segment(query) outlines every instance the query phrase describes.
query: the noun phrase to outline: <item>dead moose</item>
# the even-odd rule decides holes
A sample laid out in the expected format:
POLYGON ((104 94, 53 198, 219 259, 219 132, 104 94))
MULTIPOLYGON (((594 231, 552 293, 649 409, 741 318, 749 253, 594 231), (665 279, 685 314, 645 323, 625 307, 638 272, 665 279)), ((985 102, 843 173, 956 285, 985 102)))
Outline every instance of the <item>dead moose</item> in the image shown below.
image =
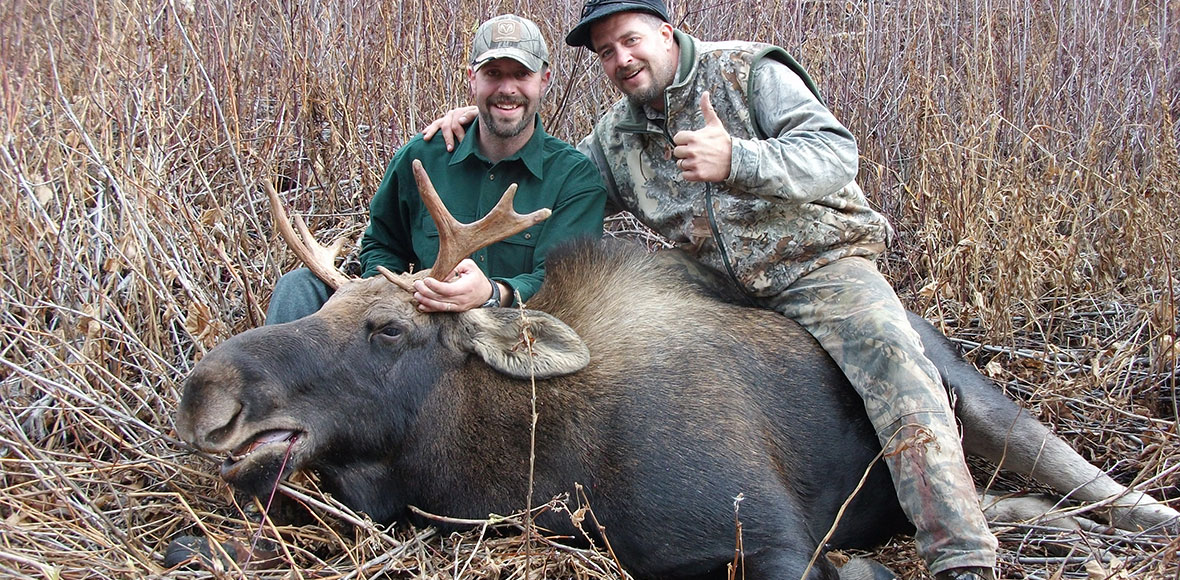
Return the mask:
MULTIPOLYGON (((320 312, 302 320, 240 333, 208 353, 188 376, 175 425, 183 438, 204 452, 227 456, 220 475, 238 489, 258 495, 295 470, 314 470, 334 497, 382 522, 417 520, 407 506, 460 519, 512 513, 525 507, 530 453, 530 377, 536 377, 535 498, 547 499, 582 488, 619 561, 636 578, 678 578, 723 574, 735 551, 735 499, 739 494, 745 574, 752 578, 801 578, 838 511, 881 449, 857 395, 822 349, 799 327, 782 315, 721 301, 674 262, 633 245, 585 240, 549 255, 544 288, 522 309, 477 309, 457 314, 418 313, 403 275, 351 281, 332 267, 332 252, 317 245, 298 219, 307 246, 295 248, 307 264, 339 289, 320 312)), ((1176 524, 1178 512, 1116 482, 1077 454, 958 356, 954 346, 931 325, 912 317, 930 356, 956 396, 966 451, 1031 477, 1080 502, 1107 502, 1113 524, 1132 530, 1176 524)), ((870 547, 907 527, 887 471, 877 463, 829 542, 834 547, 870 547)), ((470 233, 453 222, 418 163, 419 189, 440 224, 445 251, 435 266, 444 272, 477 247, 516 233, 545 216, 520 216, 511 210, 512 188, 486 222, 472 224, 484 241, 456 240, 470 233)), ((536 522, 557 534, 579 537, 567 516, 549 513, 536 522)), ((288 242, 299 242, 271 189, 272 208, 288 242)), ((838 570, 821 557, 808 578, 838 578, 838 570)))

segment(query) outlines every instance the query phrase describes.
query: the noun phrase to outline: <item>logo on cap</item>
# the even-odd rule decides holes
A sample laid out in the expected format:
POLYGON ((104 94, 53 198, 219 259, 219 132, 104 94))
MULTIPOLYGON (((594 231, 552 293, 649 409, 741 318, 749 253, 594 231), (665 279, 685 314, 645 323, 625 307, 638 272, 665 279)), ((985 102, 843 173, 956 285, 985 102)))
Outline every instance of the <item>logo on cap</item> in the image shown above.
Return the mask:
POLYGON ((493 32, 491 42, 520 42, 522 38, 522 34, 517 22, 510 20, 504 20, 495 23, 493 32))

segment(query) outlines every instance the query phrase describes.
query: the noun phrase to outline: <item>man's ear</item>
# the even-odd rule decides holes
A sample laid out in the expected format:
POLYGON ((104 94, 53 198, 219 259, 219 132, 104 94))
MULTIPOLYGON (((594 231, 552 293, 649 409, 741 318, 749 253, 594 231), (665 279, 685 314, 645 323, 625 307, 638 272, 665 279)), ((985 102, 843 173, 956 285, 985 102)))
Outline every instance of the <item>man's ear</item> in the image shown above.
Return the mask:
POLYGON ((670 46, 675 43, 674 28, 669 22, 662 22, 659 29, 659 33, 663 38, 666 45, 670 46))

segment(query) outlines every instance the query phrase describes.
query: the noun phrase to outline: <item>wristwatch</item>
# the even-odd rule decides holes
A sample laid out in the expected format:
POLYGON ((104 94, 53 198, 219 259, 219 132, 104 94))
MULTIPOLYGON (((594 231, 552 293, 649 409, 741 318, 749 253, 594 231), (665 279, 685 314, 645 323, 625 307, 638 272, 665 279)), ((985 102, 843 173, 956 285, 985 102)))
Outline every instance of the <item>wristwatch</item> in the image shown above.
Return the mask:
POLYGON ((480 308, 500 307, 501 293, 498 284, 493 280, 488 279, 492 287, 492 292, 489 300, 482 304, 480 308))

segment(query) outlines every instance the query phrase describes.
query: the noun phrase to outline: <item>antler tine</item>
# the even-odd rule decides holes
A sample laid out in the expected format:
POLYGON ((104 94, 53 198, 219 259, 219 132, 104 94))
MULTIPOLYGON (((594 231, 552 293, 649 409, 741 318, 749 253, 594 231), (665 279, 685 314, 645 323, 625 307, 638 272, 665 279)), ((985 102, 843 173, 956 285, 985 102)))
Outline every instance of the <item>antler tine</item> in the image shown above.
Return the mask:
POLYGON ((344 238, 340 238, 327 248, 317 243, 301 217, 297 215, 295 221, 302 236, 302 240, 296 234, 276 191, 268 179, 262 182, 267 192, 273 217, 281 235, 288 245, 301 261, 319 278, 333 288, 337 289, 349 280, 342 271, 335 267, 334 262, 343 247, 344 238))
POLYGON ((479 220, 470 224, 462 224, 453 217, 442 202, 420 161, 415 159, 412 164, 420 195, 438 228, 440 246, 438 256, 430 270, 432 276, 440 280, 449 275, 459 262, 477 250, 509 237, 548 218, 551 213, 551 209, 545 208, 523 215, 516 213, 512 205, 517 185, 510 185, 492 211, 479 220))
POLYGON ((415 291, 412 281, 405 278, 405 276, 394 273, 383 266, 377 266, 376 268, 380 274, 390 282, 396 285, 403 290, 413 294, 415 291))

